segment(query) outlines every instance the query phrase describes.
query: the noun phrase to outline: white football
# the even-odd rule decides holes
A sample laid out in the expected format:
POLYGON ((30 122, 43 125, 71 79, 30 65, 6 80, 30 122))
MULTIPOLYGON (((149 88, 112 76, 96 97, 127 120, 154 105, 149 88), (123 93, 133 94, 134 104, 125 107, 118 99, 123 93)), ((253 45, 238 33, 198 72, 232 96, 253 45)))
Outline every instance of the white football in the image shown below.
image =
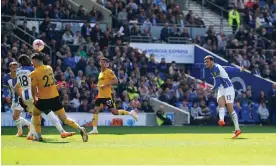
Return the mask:
POLYGON ((35 39, 37 40, 34 40, 32 44, 33 48, 36 52, 41 52, 44 48, 45 45, 43 41, 39 39, 35 39))

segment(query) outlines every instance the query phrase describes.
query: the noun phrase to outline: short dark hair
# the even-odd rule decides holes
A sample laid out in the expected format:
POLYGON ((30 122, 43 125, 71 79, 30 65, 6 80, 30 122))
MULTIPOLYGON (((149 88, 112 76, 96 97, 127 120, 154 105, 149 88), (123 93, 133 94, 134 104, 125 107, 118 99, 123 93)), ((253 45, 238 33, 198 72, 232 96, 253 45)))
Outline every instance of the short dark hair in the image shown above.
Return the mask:
POLYGON ((36 59, 42 61, 44 60, 44 55, 41 53, 34 53, 33 55, 32 53, 31 59, 36 59))
POLYGON ((30 57, 25 54, 21 54, 23 55, 19 56, 18 62, 23 66, 30 66, 31 65, 31 61, 30 57))
POLYGON ((208 59, 212 61, 214 61, 214 57, 210 55, 207 55, 204 59, 204 60, 208 59))

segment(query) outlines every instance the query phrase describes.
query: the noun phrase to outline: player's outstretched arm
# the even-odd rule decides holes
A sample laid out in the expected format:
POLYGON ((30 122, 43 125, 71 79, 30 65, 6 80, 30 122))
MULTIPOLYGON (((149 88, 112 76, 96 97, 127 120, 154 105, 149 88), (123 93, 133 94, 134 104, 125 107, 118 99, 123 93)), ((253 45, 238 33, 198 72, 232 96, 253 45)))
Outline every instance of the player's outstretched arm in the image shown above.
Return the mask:
POLYGON ((239 69, 235 67, 227 66, 223 66, 223 68, 224 68, 226 72, 240 72, 244 71, 244 67, 242 67, 239 69))

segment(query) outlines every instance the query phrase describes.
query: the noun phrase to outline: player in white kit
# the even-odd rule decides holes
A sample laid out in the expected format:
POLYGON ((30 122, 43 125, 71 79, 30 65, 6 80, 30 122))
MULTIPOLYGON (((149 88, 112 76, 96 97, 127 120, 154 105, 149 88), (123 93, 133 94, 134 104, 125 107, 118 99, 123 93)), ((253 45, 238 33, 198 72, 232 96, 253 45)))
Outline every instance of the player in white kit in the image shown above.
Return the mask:
POLYGON ((230 79, 226 71, 243 71, 233 67, 222 67, 221 65, 217 64, 214 63, 214 58, 209 55, 204 58, 206 68, 209 68, 213 77, 214 77, 215 83, 214 87, 213 87, 212 91, 218 90, 217 95, 217 101, 219 105, 219 117, 220 119, 218 123, 221 127, 225 125, 224 119, 225 113, 225 104, 226 106, 228 111, 232 118, 235 128, 235 132, 232 138, 235 138, 239 136, 242 132, 239 127, 238 118, 237 114, 234 110, 233 106, 235 95, 235 91, 230 79))
MULTIPOLYGON (((34 109, 33 98, 31 87, 31 77, 29 76, 35 69, 32 64, 31 61, 30 57, 24 54, 22 54, 18 59, 18 60, 21 65, 21 67, 17 70, 16 74, 17 78, 17 89, 22 91, 20 92, 23 102, 27 107, 28 112, 32 113, 34 109)), ((66 132, 53 112, 52 111, 46 115, 48 118, 54 126, 58 129, 60 133, 62 138, 65 138, 71 136, 75 134, 74 132, 66 132)), ((36 140, 37 135, 36 135, 34 126, 33 125, 33 120, 32 118, 32 123, 30 129, 30 135, 28 135, 27 139, 32 140, 36 140)))
MULTIPOLYGON (((6 74, 4 77, 4 85, 6 92, 8 92, 10 93, 10 97, 12 100, 11 111, 12 109, 13 115, 13 119, 18 129, 16 136, 20 137, 24 135, 23 134, 22 126, 26 126, 30 127, 30 122, 25 119, 22 117, 20 117, 22 110, 23 112, 23 107, 20 105, 19 100, 19 96, 15 91, 15 86, 17 82, 16 73, 16 72, 18 65, 16 62, 11 62, 9 65, 10 73, 6 74)), ((3 95, 7 97, 9 96, 5 95, 3 95)))
MULTIPOLYGON (((30 58, 28 62, 28 58, 26 54, 25 56, 24 54, 19 57, 19 62, 21 66, 21 67, 17 69, 16 74, 17 82, 16 86, 16 90, 18 94, 21 94, 20 99, 21 97, 23 104, 28 108, 26 108, 29 113, 32 113, 34 108, 33 101, 33 99, 31 89, 31 79, 28 75, 34 70, 34 68, 31 63, 30 58)), ((35 129, 32 123, 30 125, 30 132, 27 136, 27 140, 33 140, 34 138, 35 135, 36 137, 35 129)))

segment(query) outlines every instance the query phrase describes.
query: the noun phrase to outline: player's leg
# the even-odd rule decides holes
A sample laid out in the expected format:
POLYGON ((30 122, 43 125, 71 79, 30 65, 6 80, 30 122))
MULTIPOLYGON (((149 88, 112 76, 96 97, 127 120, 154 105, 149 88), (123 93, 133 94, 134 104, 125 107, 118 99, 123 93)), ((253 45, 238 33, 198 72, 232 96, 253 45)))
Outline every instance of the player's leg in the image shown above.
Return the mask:
POLYGON ((117 115, 129 115, 133 117, 137 122, 138 120, 138 116, 136 112, 134 111, 136 110, 132 110, 129 112, 125 110, 117 110, 117 109, 113 107, 112 109, 111 107, 111 110, 112 114, 117 115))
POLYGON ((89 132, 89 134, 98 134, 98 128, 97 130, 98 120, 98 115, 101 108, 99 103, 97 106, 97 100, 98 100, 97 98, 95 105, 93 115, 92 124, 93 128, 92 131, 89 132))
POLYGON ((125 110, 119 109, 121 110, 117 110, 116 107, 114 100, 112 98, 105 101, 105 102, 107 106, 111 109, 112 114, 117 115, 129 115, 133 117, 137 122, 138 120, 138 116, 136 112, 134 111, 136 110, 132 110, 129 112, 125 110))
POLYGON ((34 126, 36 134, 34 139, 32 140, 37 141, 42 141, 43 139, 42 140, 41 129, 41 111, 35 107, 34 108, 33 110, 31 122, 34 126))
POLYGON ((226 93, 225 96, 226 103, 227 109, 231 117, 235 127, 235 132, 233 136, 231 137, 234 138, 235 138, 242 133, 239 127, 238 117, 235 111, 234 110, 233 106, 235 94, 233 87, 232 89, 228 88, 226 93))
POLYGON ((28 127, 30 126, 30 122, 25 119, 24 118, 20 116, 22 111, 23 111, 23 109, 20 105, 19 103, 12 103, 13 119, 18 129, 18 134, 17 132, 16 136, 23 136, 23 133, 22 126, 28 126, 28 127))
POLYGON ((223 89, 219 89, 218 92, 217 96, 217 100, 219 108, 219 120, 218 124, 221 126, 224 126, 225 124, 224 120, 225 114, 225 100, 224 93, 223 89))
POLYGON ((27 110, 32 116, 30 126, 30 131, 27 136, 27 140, 33 140, 36 135, 35 129, 33 123, 33 116, 32 114, 34 109, 33 99, 27 99, 29 100, 24 100, 23 103, 26 107, 27 110))
MULTIPOLYGON (((66 115, 64 108, 62 108, 56 111, 55 112, 55 113, 59 118, 62 122, 71 127, 78 130, 80 133, 82 137, 83 142, 87 142, 88 140, 88 136, 84 127, 80 127, 80 125, 66 115)), ((66 136, 63 137, 70 136, 73 134, 71 132, 71 135, 70 134, 69 132, 66 136)))
POLYGON ((92 124, 93 128, 92 131, 89 132, 89 134, 98 134, 98 128, 97 130, 98 120, 98 115, 100 111, 101 107, 101 105, 102 105, 106 104, 104 103, 104 99, 100 98, 97 98, 95 102, 95 104, 92 120, 92 124))

